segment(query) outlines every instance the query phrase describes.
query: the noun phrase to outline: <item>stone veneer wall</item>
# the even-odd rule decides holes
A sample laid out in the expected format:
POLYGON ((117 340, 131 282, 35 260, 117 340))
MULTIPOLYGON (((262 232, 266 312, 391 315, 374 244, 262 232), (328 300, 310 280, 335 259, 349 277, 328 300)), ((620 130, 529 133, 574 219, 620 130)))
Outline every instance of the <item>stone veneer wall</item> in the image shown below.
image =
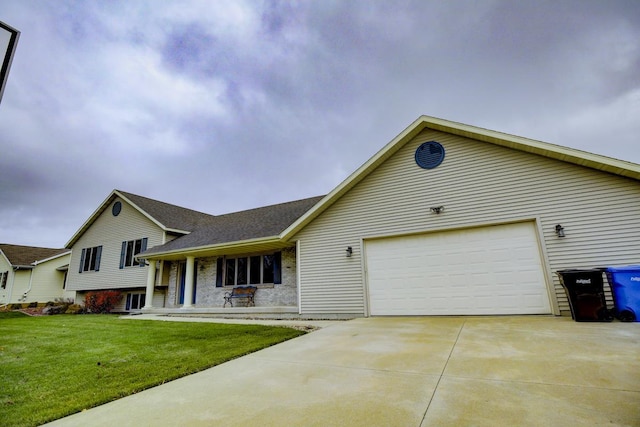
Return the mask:
MULTIPOLYGON (((282 268, 282 283, 274 285, 261 285, 255 295, 255 301, 256 307, 263 306, 297 306, 298 301, 297 292, 296 254, 295 248, 284 248, 282 252, 281 260, 282 268)), ((224 303, 223 294, 230 291, 231 287, 216 287, 217 257, 196 258, 197 269, 196 298, 195 307, 222 307, 224 303)), ((171 262, 169 284, 166 307, 180 307, 177 303, 178 262, 171 262)))

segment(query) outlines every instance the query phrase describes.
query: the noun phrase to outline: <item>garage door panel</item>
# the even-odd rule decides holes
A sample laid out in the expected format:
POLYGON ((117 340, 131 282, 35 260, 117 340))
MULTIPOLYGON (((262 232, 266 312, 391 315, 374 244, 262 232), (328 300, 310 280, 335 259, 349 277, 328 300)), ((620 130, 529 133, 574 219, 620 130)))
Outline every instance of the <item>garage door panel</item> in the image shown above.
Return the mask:
POLYGON ((370 310, 372 315, 505 314, 549 314, 551 310, 533 223, 521 223, 449 232, 366 241, 366 255, 370 310))

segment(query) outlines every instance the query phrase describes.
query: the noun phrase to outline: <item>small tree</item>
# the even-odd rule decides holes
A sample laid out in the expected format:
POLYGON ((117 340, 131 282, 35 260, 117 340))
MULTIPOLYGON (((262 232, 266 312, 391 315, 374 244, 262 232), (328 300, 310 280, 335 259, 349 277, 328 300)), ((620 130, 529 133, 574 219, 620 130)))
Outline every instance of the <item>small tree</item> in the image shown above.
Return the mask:
POLYGON ((110 313, 113 309, 122 299, 122 293, 114 290, 108 290, 106 291, 96 291, 87 293, 85 297, 85 309, 90 313, 110 313))

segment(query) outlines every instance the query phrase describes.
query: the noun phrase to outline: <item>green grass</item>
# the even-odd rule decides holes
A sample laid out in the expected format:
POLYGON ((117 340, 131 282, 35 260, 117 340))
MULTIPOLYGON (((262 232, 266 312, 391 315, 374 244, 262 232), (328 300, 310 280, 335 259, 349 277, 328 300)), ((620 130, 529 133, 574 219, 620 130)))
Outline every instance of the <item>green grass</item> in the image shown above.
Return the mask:
POLYGON ((4 426, 34 426, 135 393, 142 390, 204 369, 298 336, 304 333, 290 328, 227 324, 123 320, 111 315, 67 315, 30 317, 14 311, 0 314, 0 423, 4 426))

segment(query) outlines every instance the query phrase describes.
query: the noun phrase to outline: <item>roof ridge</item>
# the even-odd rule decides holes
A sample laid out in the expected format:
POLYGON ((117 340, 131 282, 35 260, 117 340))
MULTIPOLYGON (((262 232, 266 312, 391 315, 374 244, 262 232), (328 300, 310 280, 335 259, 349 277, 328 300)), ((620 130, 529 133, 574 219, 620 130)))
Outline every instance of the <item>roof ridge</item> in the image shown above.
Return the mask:
POLYGON ((172 203, 166 202, 148 197, 116 189, 115 191, 123 195, 129 199, 131 195, 134 198, 144 199, 144 200, 159 204, 166 205, 164 206, 169 206, 196 213, 209 216, 216 216, 216 215, 200 211, 182 206, 172 203))
POLYGON ((268 209, 280 206, 284 206, 289 204, 298 203, 315 199, 321 200, 326 195, 319 195, 317 196, 309 197, 301 199, 279 203, 247 209, 225 213, 223 214, 215 215, 217 218, 244 213, 248 213, 260 210, 268 209))

